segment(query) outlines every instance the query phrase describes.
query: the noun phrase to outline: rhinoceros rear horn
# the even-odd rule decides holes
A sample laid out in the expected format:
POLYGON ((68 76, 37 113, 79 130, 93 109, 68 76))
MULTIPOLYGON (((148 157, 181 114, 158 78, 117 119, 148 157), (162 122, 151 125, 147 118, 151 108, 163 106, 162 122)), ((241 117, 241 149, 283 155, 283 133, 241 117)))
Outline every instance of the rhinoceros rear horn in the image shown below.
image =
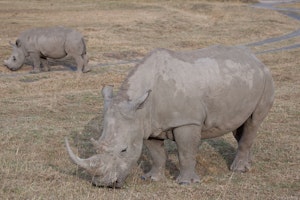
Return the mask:
POLYGON ((89 169, 90 167, 89 160, 85 159, 82 159, 75 155, 70 147, 69 143, 67 138, 65 138, 65 144, 70 157, 73 162, 79 166, 85 169, 89 169))
POLYGON ((104 110, 107 110, 109 105, 110 104, 113 97, 113 87, 112 85, 108 85, 104 87, 103 88, 101 92, 104 98, 104 110))
POLYGON ((113 96, 113 85, 107 85, 103 87, 102 91, 101 91, 104 98, 106 99, 107 98, 111 99, 113 96))

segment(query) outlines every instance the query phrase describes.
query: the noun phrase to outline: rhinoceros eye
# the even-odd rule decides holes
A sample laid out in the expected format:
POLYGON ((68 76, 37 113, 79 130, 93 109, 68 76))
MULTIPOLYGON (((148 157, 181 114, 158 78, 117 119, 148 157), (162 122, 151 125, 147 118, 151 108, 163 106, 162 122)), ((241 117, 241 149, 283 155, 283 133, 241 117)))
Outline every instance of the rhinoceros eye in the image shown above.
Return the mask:
POLYGON ((121 150, 121 154, 127 152, 127 147, 121 150))
POLYGON ((16 57, 14 55, 13 57, 13 61, 16 61, 16 57))

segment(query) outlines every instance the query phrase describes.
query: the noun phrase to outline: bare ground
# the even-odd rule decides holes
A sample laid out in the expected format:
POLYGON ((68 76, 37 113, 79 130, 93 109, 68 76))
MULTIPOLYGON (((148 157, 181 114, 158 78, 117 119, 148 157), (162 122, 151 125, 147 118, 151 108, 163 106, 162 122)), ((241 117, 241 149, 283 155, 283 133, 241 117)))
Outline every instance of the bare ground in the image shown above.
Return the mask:
MULTIPOLYGON (((176 50, 184 50, 200 48, 216 44, 244 44, 289 33, 300 28, 299 22, 273 11, 256 9, 237 1, 136 1, 132 0, 116 1, 51 0, 47 1, 8 1, 0 1, 0 60, 7 59, 11 50, 7 41, 14 41, 20 32, 28 28, 39 26, 63 25, 76 28, 86 36, 90 61, 93 71, 80 76, 69 67, 75 63, 67 60, 53 63, 52 72, 36 74, 28 74, 32 66, 26 65, 18 72, 11 72, 0 64, 0 183, 0 199, 299 199, 300 193, 300 143, 299 139, 300 119, 300 49, 274 53, 262 54, 258 57, 271 69, 276 85, 276 100, 273 108, 259 131, 258 138, 253 150, 254 158, 253 169, 248 173, 243 174, 231 173, 228 168, 234 156, 236 145, 231 134, 211 140, 207 140, 202 143, 198 157, 197 171, 202 177, 202 183, 189 186, 179 186, 174 180, 179 171, 173 142, 167 144, 170 155, 166 173, 167 179, 161 182, 141 181, 140 176, 149 166, 150 162, 146 153, 142 155, 139 165, 133 169, 127 180, 124 188, 119 190, 95 187, 91 185, 89 176, 70 162, 63 143, 63 137, 68 136, 82 157, 88 156, 93 153, 89 140, 92 136, 97 138, 101 120, 102 100, 100 90, 104 84, 113 84, 117 88, 134 64, 113 64, 139 59, 154 48, 161 47, 176 50)), ((253 50, 258 51, 283 45, 290 45, 299 41, 299 37, 284 42, 257 47, 253 50)))

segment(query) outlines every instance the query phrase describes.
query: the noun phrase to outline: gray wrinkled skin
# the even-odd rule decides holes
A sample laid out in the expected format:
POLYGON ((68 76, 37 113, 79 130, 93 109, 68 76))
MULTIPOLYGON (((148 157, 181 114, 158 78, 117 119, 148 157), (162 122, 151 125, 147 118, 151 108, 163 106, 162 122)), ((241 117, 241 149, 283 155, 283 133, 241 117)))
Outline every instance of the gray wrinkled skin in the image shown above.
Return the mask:
POLYGON ((8 67, 11 70, 15 71, 22 67, 27 57, 33 61, 33 68, 32 73, 40 72, 41 68, 41 64, 45 71, 49 71, 48 63, 47 62, 47 58, 55 59, 59 59, 63 58, 67 56, 74 58, 77 64, 77 70, 80 72, 85 72, 89 71, 87 66, 88 62, 88 58, 86 52, 86 47, 85 42, 82 35, 77 31, 69 28, 61 27, 51 27, 47 28, 36 28, 24 31, 19 36, 15 43, 15 44, 10 43, 13 49, 12 54, 7 60, 4 60, 4 65, 8 67))
POLYGON ((180 173, 176 180, 181 184, 187 184, 200 182, 200 178, 195 171, 196 157, 201 139, 213 138, 232 132, 238 143, 237 154, 230 168, 232 171, 243 172, 250 170, 251 162, 250 150, 256 136, 257 130, 272 106, 274 99, 274 88, 270 71, 249 51, 243 47, 215 46, 190 52, 174 52, 162 49, 155 50, 145 58, 143 62, 136 66, 123 83, 118 94, 114 96, 111 86, 106 86, 102 91, 105 101, 103 131, 98 141, 91 139, 98 153, 87 159, 82 159, 76 156, 72 151, 66 139, 66 143, 69 154, 74 163, 87 170, 93 177, 93 183, 100 186, 121 187, 132 168, 136 163, 141 154, 143 144, 147 145, 153 160, 153 165, 151 170, 142 177, 146 179, 151 179, 157 181, 163 179, 166 160, 166 153, 163 146, 163 139, 172 139, 177 143, 180 168, 180 173))

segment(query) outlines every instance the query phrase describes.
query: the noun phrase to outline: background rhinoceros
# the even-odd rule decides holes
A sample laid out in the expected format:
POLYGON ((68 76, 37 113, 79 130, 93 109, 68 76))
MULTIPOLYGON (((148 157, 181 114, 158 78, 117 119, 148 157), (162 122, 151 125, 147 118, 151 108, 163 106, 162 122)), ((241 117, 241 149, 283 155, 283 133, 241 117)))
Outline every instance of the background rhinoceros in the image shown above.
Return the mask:
POLYGON ((47 27, 43 28, 36 28, 24 31, 19 36, 15 43, 15 44, 10 43, 13 48, 12 54, 8 60, 4 60, 4 64, 11 70, 17 70, 22 67, 27 57, 33 62, 33 72, 40 72, 41 63, 47 72, 50 70, 47 62, 47 58, 55 59, 59 59, 68 56, 74 58, 77 64, 77 70, 80 71, 85 72, 89 71, 88 66, 87 68, 88 58, 86 52, 86 45, 82 34, 75 30, 69 28, 61 27, 47 27))
POLYGON ((103 131, 98 141, 92 140, 97 150, 97 154, 87 159, 80 159, 72 151, 66 138, 66 145, 70 156, 74 163, 87 170, 93 177, 92 182, 96 185, 121 187, 133 166, 141 155, 143 142, 148 148, 153 159, 153 165, 151 170, 142 177, 146 179, 159 180, 164 177, 164 172, 166 161, 166 156, 163 145, 163 139, 172 139, 177 143, 180 168, 180 173, 176 180, 181 184, 188 184, 201 181, 195 170, 196 156, 201 139, 217 137, 232 132, 238 143, 237 154, 230 168, 234 171, 243 172, 249 171, 251 162, 250 150, 256 136, 257 130, 273 104, 274 98, 274 89, 272 77, 268 69, 249 51, 243 47, 214 46, 190 52, 174 52, 162 49, 156 50, 147 56, 140 64, 136 66, 123 83, 117 95, 113 96, 112 87, 106 87, 102 90, 105 101, 103 131))

